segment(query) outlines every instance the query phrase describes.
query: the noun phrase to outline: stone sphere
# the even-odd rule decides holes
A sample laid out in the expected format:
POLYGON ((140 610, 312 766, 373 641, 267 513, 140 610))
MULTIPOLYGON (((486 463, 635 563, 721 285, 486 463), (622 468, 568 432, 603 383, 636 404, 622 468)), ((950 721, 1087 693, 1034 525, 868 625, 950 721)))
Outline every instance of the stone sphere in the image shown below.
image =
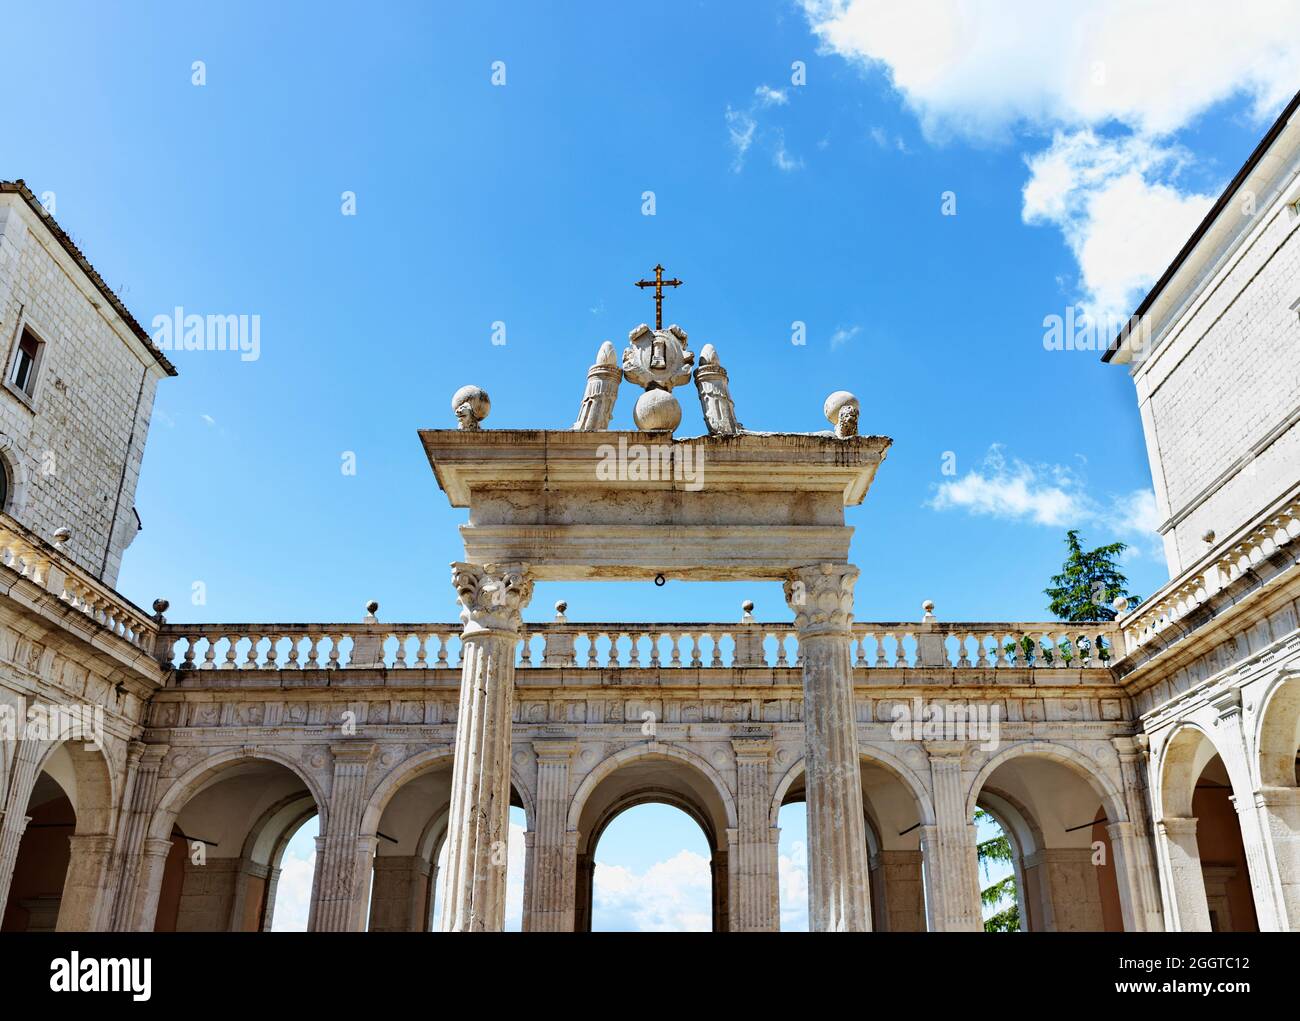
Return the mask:
POLYGON ((663 390, 654 389, 646 391, 638 398, 634 407, 633 418, 639 430, 646 431, 662 431, 671 432, 680 424, 682 416, 681 406, 672 394, 663 390))
POLYGON ((847 391, 836 391, 828 396, 824 404, 823 410, 826 418, 832 426, 838 425, 840 411, 846 405, 851 405, 855 408, 859 408, 859 402, 855 395, 847 391))
POLYGON ((468 402, 473 416, 477 421, 486 418, 490 411, 491 404, 489 396, 485 390, 475 385, 465 385, 456 391, 451 400, 451 408, 454 414, 462 404, 468 402))

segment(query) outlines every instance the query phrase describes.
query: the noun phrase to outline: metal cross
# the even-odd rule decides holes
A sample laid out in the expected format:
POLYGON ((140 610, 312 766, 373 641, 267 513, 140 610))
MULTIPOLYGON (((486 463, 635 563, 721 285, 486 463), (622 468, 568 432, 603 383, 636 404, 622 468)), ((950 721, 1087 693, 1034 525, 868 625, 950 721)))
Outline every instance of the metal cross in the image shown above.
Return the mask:
POLYGON ((662 309, 663 287, 679 287, 683 282, 679 279, 663 280, 663 265, 655 265, 655 280, 641 280, 636 282, 635 286, 642 288, 655 287, 656 315, 656 330, 662 330, 662 309))

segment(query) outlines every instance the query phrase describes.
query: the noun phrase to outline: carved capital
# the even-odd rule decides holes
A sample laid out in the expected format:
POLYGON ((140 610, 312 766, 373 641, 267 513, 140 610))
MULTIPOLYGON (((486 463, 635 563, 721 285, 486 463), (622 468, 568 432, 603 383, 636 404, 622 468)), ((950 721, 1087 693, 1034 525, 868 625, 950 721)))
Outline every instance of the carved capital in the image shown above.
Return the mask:
POLYGON ((852 565, 824 563, 792 570, 784 585, 785 599, 795 614, 798 631, 802 635, 825 633, 848 633, 853 619, 853 588, 859 574, 858 569, 852 565))
POLYGON ((529 603, 533 589, 533 581, 526 564, 482 565, 452 562, 452 585, 462 608, 460 616, 466 634, 487 630, 506 631, 518 634, 522 627, 521 612, 529 603))

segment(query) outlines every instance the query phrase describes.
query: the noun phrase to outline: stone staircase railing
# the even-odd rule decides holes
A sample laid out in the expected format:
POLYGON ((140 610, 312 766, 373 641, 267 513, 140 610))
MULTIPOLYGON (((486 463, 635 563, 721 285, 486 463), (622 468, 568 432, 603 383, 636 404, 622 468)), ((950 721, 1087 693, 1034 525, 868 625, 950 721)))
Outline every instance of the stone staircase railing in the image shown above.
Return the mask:
POLYGON ((47 591, 130 644, 152 655, 155 650, 158 625, 147 613, 73 563, 56 545, 51 545, 7 515, 0 514, 0 564, 47 591))
MULTIPOLYGON (((459 667, 461 625, 452 623, 376 624, 165 624, 159 634, 158 658, 181 671, 223 669, 447 669, 459 667)), ((517 662, 519 668, 561 667, 592 670, 630 668, 670 669, 773 668, 800 666, 796 629, 792 623, 581 623, 564 621, 525 625, 517 662)), ((1109 624, 1070 625, 1061 623, 858 623, 853 624, 852 657, 858 669, 938 668, 982 670, 1004 668, 1058 669, 1107 666, 1119 635, 1109 624)))
POLYGON ((1213 553, 1174 580, 1117 622, 1122 632, 1124 654, 1132 654, 1157 637, 1179 627, 1180 623, 1202 605, 1278 550, 1291 544, 1300 536, 1300 487, 1275 504, 1254 523, 1232 536, 1213 553))

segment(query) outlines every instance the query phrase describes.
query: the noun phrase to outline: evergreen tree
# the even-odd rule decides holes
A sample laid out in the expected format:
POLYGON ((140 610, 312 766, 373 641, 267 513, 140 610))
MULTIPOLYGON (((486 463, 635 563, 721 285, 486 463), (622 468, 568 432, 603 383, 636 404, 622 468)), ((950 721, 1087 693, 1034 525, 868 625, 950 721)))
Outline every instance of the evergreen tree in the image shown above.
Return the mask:
MULTIPOLYGON (((984 907, 994 907, 1005 900, 1010 899, 1010 906, 984 919, 984 930, 990 932, 1020 931, 1020 922, 1014 877, 1013 873, 981 890, 981 901, 984 907)), ((977 844, 978 861, 987 880, 991 863, 1012 863, 1012 853, 1008 839, 999 829, 998 835, 977 844)), ((974 817, 977 824, 987 822, 996 825, 994 818, 982 809, 977 809, 974 817)))
POLYGON ((1086 552, 1081 546, 1078 530, 1071 529, 1066 536, 1068 554, 1061 573, 1052 577, 1050 586, 1044 591, 1050 600, 1050 611, 1057 619, 1070 622, 1112 621, 1118 616, 1112 605, 1113 600, 1122 595, 1127 597, 1130 606, 1136 606, 1142 598, 1126 591, 1127 579, 1117 566, 1116 559, 1128 546, 1119 541, 1086 552))

